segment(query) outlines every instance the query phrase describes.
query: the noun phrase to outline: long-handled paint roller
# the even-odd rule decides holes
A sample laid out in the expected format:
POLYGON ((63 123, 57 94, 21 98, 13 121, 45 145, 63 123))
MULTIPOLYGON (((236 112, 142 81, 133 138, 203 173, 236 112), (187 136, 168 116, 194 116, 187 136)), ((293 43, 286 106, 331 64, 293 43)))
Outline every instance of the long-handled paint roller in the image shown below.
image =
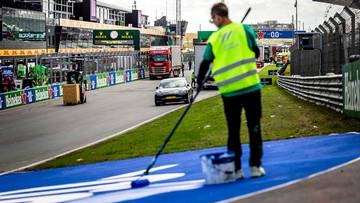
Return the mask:
MULTIPOLYGON (((159 150, 153 158, 143 174, 136 180, 131 182, 131 188, 137 188, 144 187, 150 184, 150 181, 147 179, 141 179, 145 176, 148 175, 150 170, 155 164, 158 158, 163 151, 167 144, 168 143, 178 127, 181 123, 187 113, 196 99, 200 92, 203 86, 210 76, 211 72, 210 68, 207 73, 198 90, 193 98, 182 114, 179 119, 170 133, 166 138, 159 150)), ((242 20, 241 23, 244 21, 250 12, 251 11, 251 7, 249 7, 242 20)))

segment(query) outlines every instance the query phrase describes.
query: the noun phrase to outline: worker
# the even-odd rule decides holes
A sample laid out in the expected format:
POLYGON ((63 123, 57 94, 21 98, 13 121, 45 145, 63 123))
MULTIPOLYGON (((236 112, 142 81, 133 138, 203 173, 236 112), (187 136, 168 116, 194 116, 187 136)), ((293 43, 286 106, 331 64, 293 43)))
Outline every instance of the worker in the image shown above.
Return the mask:
POLYGON ((250 140, 250 158, 249 162, 251 173, 251 177, 255 178, 266 175, 261 163, 263 151, 260 121, 261 117, 261 90, 262 86, 256 68, 256 59, 261 54, 256 42, 256 34, 248 25, 232 22, 229 18, 228 7, 223 3, 216 3, 211 10, 211 17, 212 21, 219 29, 210 36, 200 67, 197 79, 198 86, 198 90, 202 83, 209 68, 211 63, 214 63, 211 72, 220 91, 224 105, 224 110, 227 122, 228 132, 228 140, 227 144, 228 152, 235 154, 235 168, 237 180, 243 178, 243 171, 241 167, 241 158, 242 152, 240 140, 240 135, 241 113, 243 108, 245 109, 250 140))
POLYGON ((192 88, 195 88, 196 84, 196 76, 194 70, 192 73, 192 80, 191 84, 192 88))
POLYGON ((185 66, 183 62, 181 66, 182 76, 184 77, 185 76, 184 72, 184 68, 185 66))

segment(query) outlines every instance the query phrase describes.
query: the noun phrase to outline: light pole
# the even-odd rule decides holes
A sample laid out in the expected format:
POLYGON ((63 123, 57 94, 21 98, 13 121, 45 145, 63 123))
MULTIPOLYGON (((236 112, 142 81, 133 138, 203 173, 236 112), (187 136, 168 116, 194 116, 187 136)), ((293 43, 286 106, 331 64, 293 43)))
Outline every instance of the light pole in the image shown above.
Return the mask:
POLYGON ((295 27, 295 31, 298 31, 298 5, 297 0, 295 0, 295 2, 294 6, 296 9, 296 15, 295 24, 296 22, 295 27))

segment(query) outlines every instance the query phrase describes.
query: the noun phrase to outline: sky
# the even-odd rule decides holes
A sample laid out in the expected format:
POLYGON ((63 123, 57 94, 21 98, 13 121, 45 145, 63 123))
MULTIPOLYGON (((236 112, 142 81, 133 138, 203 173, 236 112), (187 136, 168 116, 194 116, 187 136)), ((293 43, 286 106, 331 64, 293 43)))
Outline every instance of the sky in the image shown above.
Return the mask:
MULTIPOLYGON (((225 0, 225 2, 229 8, 230 18, 234 21, 240 21, 245 12, 248 7, 252 7, 252 10, 245 22, 251 24, 271 20, 276 20, 282 23, 292 23, 292 15, 295 15, 295 9, 294 4, 295 0, 225 0)), ((182 19, 188 21, 189 23, 187 32, 196 32, 199 30, 212 30, 216 29, 215 26, 209 23, 211 6, 215 3, 219 2, 219 0, 182 0, 182 19)), ((304 21, 304 30, 309 30, 313 29, 324 22, 325 18, 325 12, 329 4, 324 3, 314 2, 311 0, 298 0, 298 16, 302 29, 304 21)), ((176 9, 175 4, 176 0, 136 0, 137 4, 137 9, 141 9, 144 14, 148 15, 152 26, 156 16, 159 18, 167 13, 168 19, 175 20, 176 9)), ((126 8, 131 9, 133 4, 133 0, 101 0, 107 3, 115 4, 126 8)), ((341 11, 343 7, 337 6, 332 6, 328 18, 336 13, 341 11)))

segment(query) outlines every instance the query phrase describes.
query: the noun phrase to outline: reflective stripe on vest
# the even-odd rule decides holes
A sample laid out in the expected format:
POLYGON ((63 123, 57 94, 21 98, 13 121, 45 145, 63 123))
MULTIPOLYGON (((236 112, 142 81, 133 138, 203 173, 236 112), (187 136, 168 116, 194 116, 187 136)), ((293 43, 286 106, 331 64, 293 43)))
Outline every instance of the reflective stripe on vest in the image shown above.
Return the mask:
POLYGON ((248 44, 245 30, 242 24, 236 23, 232 23, 223 27, 211 35, 208 41, 211 45, 214 56, 213 66, 212 71, 215 81, 219 88, 219 91, 223 94, 229 93, 241 90, 260 83, 260 79, 256 70, 256 62, 254 50, 251 50, 248 44))
POLYGON ((255 63, 256 61, 256 59, 254 58, 251 58, 247 59, 233 63, 233 64, 226 66, 220 69, 215 71, 213 74, 213 76, 220 74, 235 68, 239 66, 244 65, 250 63, 255 63))

